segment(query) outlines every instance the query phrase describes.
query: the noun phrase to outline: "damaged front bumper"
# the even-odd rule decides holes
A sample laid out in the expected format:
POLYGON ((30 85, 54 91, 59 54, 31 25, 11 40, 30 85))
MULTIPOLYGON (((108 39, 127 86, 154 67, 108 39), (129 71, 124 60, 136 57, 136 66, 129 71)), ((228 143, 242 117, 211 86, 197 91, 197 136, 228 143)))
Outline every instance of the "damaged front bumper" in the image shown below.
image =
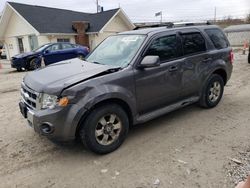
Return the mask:
POLYGON ((26 118, 29 125, 31 127, 39 134, 58 141, 67 141, 75 139, 76 129, 78 123, 75 119, 75 115, 76 115, 78 110, 79 110, 77 105, 67 105, 69 106, 63 108, 59 107, 58 107, 54 109, 38 110, 34 110, 27 105, 22 99, 19 103, 19 105, 20 111, 24 118, 26 118))

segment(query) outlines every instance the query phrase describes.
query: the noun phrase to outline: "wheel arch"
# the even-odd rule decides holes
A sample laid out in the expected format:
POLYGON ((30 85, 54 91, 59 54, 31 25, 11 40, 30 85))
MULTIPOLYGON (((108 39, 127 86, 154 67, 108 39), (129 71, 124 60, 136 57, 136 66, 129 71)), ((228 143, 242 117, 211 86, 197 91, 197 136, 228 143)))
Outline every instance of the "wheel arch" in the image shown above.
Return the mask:
POLYGON ((132 126, 133 124, 133 113, 131 108, 128 103, 123 100, 119 98, 109 98, 107 99, 106 99, 99 101, 89 108, 87 112, 82 115, 80 120, 77 125, 75 133, 76 138, 77 137, 79 133, 80 127, 81 129, 82 124, 85 120, 88 115, 95 109, 104 105, 111 104, 116 104, 120 106, 126 113, 128 116, 129 122, 129 126, 132 126))
POLYGON ((224 85, 226 85, 227 81, 227 74, 225 70, 221 68, 218 68, 220 69, 216 69, 215 72, 214 70, 212 74, 216 74, 222 77, 223 81, 224 81, 224 85))

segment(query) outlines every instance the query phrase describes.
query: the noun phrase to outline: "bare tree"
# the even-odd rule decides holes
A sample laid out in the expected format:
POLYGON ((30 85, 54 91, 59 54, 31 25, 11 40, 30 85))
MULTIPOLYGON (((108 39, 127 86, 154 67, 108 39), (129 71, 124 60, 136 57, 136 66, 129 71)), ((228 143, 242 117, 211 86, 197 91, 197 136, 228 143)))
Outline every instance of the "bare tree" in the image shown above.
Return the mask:
POLYGON ((250 12, 246 17, 246 23, 249 23, 250 25, 250 12))

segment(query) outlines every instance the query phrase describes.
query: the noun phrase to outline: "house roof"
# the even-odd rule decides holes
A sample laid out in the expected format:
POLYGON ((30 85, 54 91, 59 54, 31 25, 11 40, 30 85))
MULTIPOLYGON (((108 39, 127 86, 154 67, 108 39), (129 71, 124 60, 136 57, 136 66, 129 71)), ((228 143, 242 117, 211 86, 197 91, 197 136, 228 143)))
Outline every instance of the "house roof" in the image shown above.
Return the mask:
POLYGON ((114 9, 94 14, 90 13, 86 13, 73 11, 69 10, 61 9, 31 5, 16 3, 12 2, 8 2, 11 7, 12 7, 28 22, 40 33, 61 33, 70 34, 76 32, 72 28, 72 21, 87 21, 91 24, 87 32, 99 32, 108 22, 120 9, 114 9))
POLYGON ((249 31, 250 33, 250 24, 243 24, 239 25, 233 25, 226 28, 223 30, 227 33, 234 32, 240 32, 249 31))

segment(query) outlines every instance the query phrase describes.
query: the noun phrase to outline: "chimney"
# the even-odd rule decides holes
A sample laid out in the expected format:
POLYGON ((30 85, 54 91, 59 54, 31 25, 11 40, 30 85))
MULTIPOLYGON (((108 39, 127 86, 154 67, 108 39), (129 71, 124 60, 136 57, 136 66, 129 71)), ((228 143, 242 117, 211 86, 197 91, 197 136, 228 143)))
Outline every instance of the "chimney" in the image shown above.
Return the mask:
POLYGON ((75 37, 76 44, 82 45, 84 46, 88 46, 89 48, 89 39, 87 34, 86 33, 86 32, 89 28, 89 22, 83 21, 73 21, 72 23, 72 27, 77 33, 77 35, 75 37))

